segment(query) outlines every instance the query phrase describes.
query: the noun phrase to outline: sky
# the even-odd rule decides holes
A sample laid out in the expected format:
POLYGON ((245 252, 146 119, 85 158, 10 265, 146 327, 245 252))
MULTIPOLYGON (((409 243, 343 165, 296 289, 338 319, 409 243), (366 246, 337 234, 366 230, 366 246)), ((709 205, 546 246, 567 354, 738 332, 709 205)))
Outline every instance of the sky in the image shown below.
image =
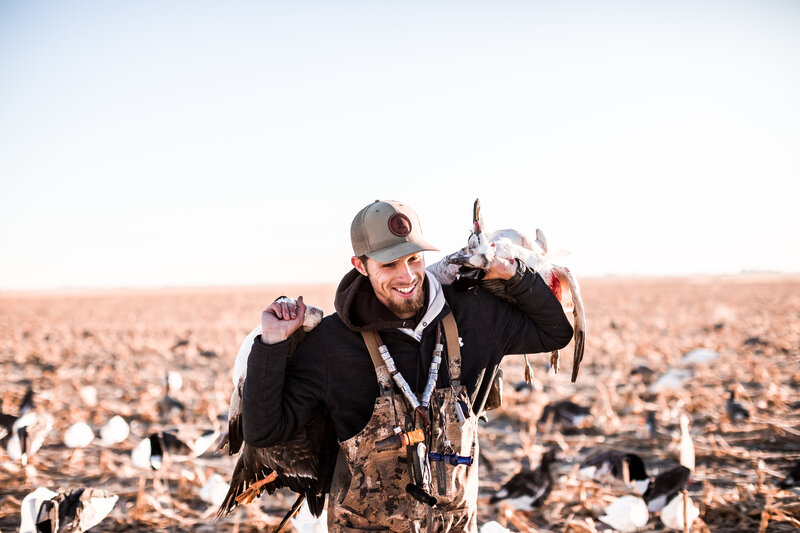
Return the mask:
POLYGON ((349 224, 356 212, 376 199, 398 199, 417 210, 425 236, 443 251, 427 253, 429 263, 467 243, 474 199, 480 198, 487 228, 543 229, 556 260, 580 277, 800 272, 800 3, 792 1, 549 2, 545 1, 337 2, 130 2, 1 0, 0 5, 0 290, 334 283, 350 268, 349 224))

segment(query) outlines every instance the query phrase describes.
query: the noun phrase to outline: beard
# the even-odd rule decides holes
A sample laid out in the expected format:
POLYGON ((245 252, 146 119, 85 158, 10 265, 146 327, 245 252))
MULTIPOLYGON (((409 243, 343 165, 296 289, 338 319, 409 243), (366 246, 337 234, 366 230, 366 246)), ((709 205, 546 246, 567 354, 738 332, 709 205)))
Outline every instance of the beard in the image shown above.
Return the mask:
POLYGON ((416 294, 412 299, 407 299, 397 300, 391 297, 386 303, 386 307, 393 313, 399 317, 411 315, 416 315, 423 306, 425 302, 425 294, 420 285, 416 294))

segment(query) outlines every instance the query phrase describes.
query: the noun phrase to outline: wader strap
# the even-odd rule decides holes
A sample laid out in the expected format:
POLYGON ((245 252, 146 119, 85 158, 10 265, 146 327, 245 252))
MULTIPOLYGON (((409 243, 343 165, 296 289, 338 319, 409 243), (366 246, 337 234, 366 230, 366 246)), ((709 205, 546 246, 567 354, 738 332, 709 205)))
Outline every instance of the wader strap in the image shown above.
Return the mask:
POLYGON ((392 385, 390 375, 379 353, 380 340, 377 333, 373 331, 360 331, 367 346, 371 359, 375 368, 381 395, 386 396, 390 395, 392 390, 392 385))
POLYGON ((447 349, 450 376, 452 386, 460 386, 461 368, 461 361, 460 340, 456 323, 451 311, 443 319, 443 324, 445 333, 447 349))

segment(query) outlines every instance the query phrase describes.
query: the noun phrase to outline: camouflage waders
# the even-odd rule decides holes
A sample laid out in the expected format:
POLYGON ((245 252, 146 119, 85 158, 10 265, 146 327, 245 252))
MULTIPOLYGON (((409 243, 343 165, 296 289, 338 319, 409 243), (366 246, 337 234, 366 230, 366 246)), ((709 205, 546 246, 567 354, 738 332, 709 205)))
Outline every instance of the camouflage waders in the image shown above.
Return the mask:
POLYGON ((413 411, 409 415, 402 397, 394 395, 387 369, 373 357, 382 393, 375 402, 372 416, 363 430, 342 443, 328 501, 328 527, 330 532, 373 531, 434 531, 438 532, 477 531, 478 458, 477 417, 471 413, 471 405, 465 389, 460 383, 461 358, 455 321, 450 313, 446 318, 447 348, 451 387, 435 390, 431 399, 431 430, 425 441, 427 451, 473 457, 473 463, 453 465, 443 461, 430 461, 429 494, 437 499, 436 506, 429 506, 413 498, 405 489, 412 480, 407 456, 415 450, 404 445, 394 450, 377 451, 376 443, 393 435, 393 428, 399 424, 405 431, 413 427, 413 411), (456 413, 456 401, 467 418, 461 423, 456 413))

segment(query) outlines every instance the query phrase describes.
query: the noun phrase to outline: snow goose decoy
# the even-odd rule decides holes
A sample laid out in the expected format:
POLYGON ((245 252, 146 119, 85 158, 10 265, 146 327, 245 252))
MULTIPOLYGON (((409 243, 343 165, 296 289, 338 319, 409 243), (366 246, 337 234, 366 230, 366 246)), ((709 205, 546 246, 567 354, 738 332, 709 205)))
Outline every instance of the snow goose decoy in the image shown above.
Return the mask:
MULTIPOLYGON (((262 333, 260 324, 243 340, 236 358, 233 375, 233 391, 230 402, 228 435, 222 438, 218 450, 227 446, 230 456, 241 451, 231 477, 230 489, 217 513, 217 518, 228 515, 242 503, 248 504, 266 491, 271 494, 279 488, 286 487, 299 495, 279 526, 279 531, 299 509, 305 499, 312 514, 317 518, 321 515, 329 488, 339 448, 332 422, 326 410, 319 408, 302 430, 289 440, 264 448, 253 447, 243 442, 243 432, 241 422, 241 409, 243 389, 247 368, 247 360, 255 337, 262 333)), ((307 306, 303 325, 290 338, 290 354, 322 319, 322 310, 312 306, 307 306)), ((284 296, 275 301, 296 302, 284 296)))
POLYGON ((687 531, 691 526, 695 519, 699 517, 700 511, 685 491, 682 491, 673 497, 661 511, 660 516, 661 520, 667 528, 683 531, 687 531), (684 516, 686 516, 686 522, 689 527, 684 527, 684 516))
POLYGON ((100 523, 112 510, 119 497, 115 495, 109 495, 93 489, 78 489, 61 493, 56 493, 45 488, 40 487, 24 498, 21 507, 21 516, 20 533, 30 533, 83 532, 100 523))
POLYGON ((104 446, 111 446, 122 442, 126 440, 130 433, 130 428, 127 422, 119 415, 115 415, 99 430, 101 441, 104 446))
POLYGON ((612 527, 614 530, 628 532, 636 531, 646 525, 649 519, 649 513, 646 505, 643 499, 637 496, 631 495, 627 495, 619 498, 611 503, 605 510, 605 514, 598 517, 598 520, 612 527))
POLYGON ((556 449, 549 449, 542 457, 540 466, 533 470, 523 470, 512 477, 490 498, 489 503, 493 504, 505 499, 514 507, 521 510, 528 510, 539 507, 543 504, 551 492, 554 485, 554 477, 551 471, 551 466, 556 460, 556 449))
POLYGON ((95 437, 94 433, 90 426, 84 422, 77 422, 66 429, 63 435, 64 444, 69 448, 73 448, 74 449, 87 447, 95 437))
MULTIPOLYGON (((503 284, 497 280, 482 280, 483 275, 497 256, 507 259, 521 259, 527 267, 537 272, 548 285, 564 307, 565 311, 573 313, 574 339, 574 354, 571 381, 575 383, 584 352, 586 322, 583 302, 577 280, 567 268, 553 264, 548 256, 548 248, 546 238, 541 230, 537 229, 535 240, 514 229, 506 229, 487 234, 480 212, 480 201, 476 199, 473 209, 473 230, 466 247, 445 257, 427 269, 432 274, 443 284, 452 283, 467 285, 479 284, 499 297, 507 300, 510 298, 505 292, 503 284)), ((558 373, 558 351, 553 351, 551 358, 551 366, 558 373)), ((526 368, 526 378, 529 371, 529 364, 526 368)))

